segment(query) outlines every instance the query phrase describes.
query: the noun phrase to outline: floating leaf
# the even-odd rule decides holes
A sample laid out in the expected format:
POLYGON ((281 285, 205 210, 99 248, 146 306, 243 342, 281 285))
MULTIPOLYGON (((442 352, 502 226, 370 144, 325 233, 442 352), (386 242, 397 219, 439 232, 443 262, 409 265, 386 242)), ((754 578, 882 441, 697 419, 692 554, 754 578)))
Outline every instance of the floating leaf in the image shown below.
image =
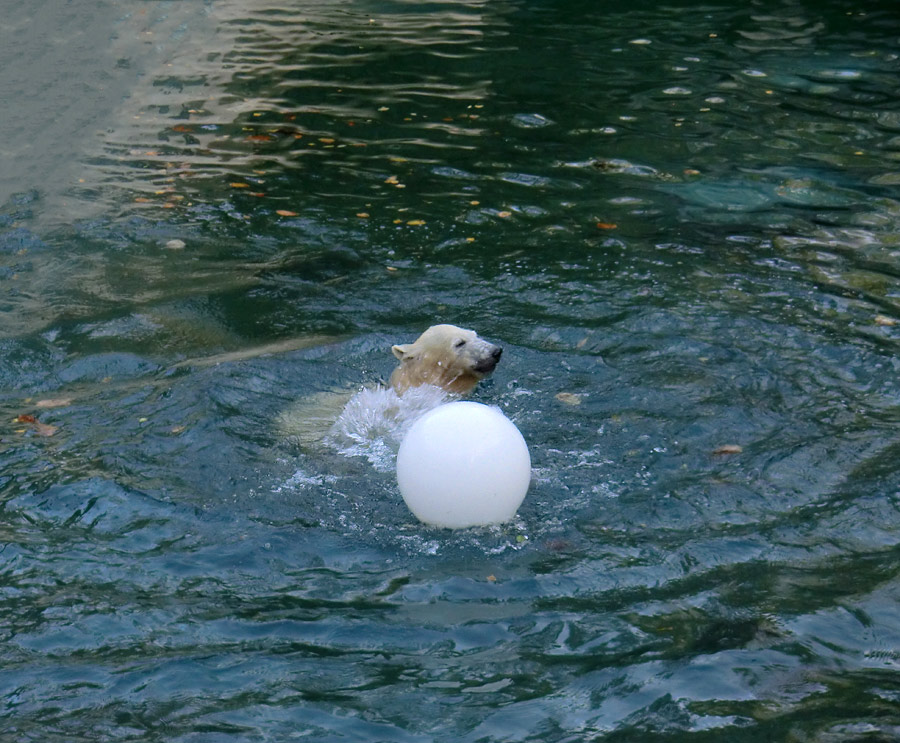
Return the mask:
POLYGON ((501 211, 497 213, 497 217, 506 218, 512 216, 512 212, 510 211, 501 211))
POLYGON ((366 212, 360 212, 355 215, 359 218, 369 218, 370 214, 366 212))
POLYGON ((298 216, 298 213, 296 212, 284 209, 278 209, 275 214, 285 217, 291 217, 298 216))
POLYGON ((30 426, 33 431, 39 435, 48 437, 53 435, 58 431, 58 427, 42 423, 37 420, 35 416, 28 414, 20 414, 14 421, 15 423, 26 424, 30 426))
POLYGON ((335 139, 328 137, 319 137, 318 140, 319 141, 326 144, 333 144, 335 141, 335 139))
POLYGON ((252 135, 248 135, 245 139, 246 141, 257 142, 266 142, 273 141, 274 137, 264 134, 254 134, 252 135))
POLYGON ((412 219, 414 220, 409 220, 407 221, 407 225, 414 226, 420 226, 426 224, 425 220, 417 219, 412 219))
POLYGON ((896 326, 898 324, 898 320, 884 315, 875 315, 874 322, 878 325, 888 327, 896 326))
POLYGON ((186 125, 173 125, 173 130, 177 132, 193 132, 193 127, 186 125))
POLYGON ((720 446, 713 450, 713 455, 725 455, 740 454, 743 450, 741 446, 733 444, 729 444, 720 446))
POLYGON ((567 392, 561 392, 555 395, 555 399, 565 404, 575 406, 581 404, 582 400, 581 395, 567 392))
POLYGON ((596 226, 600 229, 608 230, 617 228, 617 223, 612 223, 598 222, 596 226))
POLYGON ((68 406, 72 404, 72 400, 68 398, 53 398, 49 399, 43 399, 36 402, 35 407, 43 409, 62 407, 68 406))
POLYGON ((231 182, 229 185, 233 188, 250 188, 250 185, 246 183, 240 182, 231 182))
POLYGON ((395 185, 399 182, 396 176, 392 175, 385 179, 384 183, 395 185))

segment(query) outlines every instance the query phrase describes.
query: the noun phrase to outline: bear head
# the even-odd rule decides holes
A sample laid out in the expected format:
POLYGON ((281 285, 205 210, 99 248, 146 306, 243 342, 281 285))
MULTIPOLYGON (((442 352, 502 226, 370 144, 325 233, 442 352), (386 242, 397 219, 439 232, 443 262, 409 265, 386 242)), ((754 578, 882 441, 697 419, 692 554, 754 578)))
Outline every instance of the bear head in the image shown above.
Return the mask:
POLYGON ((502 348, 482 339, 473 331, 446 324, 431 326, 413 343, 393 346, 392 351, 401 363, 391 376, 391 386, 400 394, 408 388, 427 384, 437 386, 451 393, 466 394, 482 379, 494 370, 502 354, 502 348))

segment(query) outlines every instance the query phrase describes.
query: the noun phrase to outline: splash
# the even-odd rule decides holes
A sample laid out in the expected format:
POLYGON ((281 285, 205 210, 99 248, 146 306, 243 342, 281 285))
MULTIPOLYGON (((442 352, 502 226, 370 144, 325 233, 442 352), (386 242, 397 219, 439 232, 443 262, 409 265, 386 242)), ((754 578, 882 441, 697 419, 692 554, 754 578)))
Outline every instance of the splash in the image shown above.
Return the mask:
POLYGON ((399 445, 410 426, 424 413, 455 398, 441 388, 429 385, 407 389, 401 397, 393 389, 380 387, 362 389, 349 400, 325 437, 325 443, 347 456, 361 456, 366 458, 375 469, 384 472, 392 470, 399 445))

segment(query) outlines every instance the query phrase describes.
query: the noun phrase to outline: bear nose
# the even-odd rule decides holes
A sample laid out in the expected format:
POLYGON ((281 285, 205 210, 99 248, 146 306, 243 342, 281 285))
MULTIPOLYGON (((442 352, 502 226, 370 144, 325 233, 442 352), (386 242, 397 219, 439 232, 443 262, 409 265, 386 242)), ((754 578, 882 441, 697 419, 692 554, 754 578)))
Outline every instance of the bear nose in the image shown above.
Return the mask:
POLYGON ((503 351, 502 347, 496 347, 491 351, 491 356, 495 361, 499 361, 503 351))

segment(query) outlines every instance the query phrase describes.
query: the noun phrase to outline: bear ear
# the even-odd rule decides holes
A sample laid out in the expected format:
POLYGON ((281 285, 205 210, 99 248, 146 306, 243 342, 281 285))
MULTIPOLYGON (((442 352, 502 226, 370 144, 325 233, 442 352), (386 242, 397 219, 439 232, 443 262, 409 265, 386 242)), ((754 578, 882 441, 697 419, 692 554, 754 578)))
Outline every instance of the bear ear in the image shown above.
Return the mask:
POLYGON ((392 345, 392 351, 396 358, 403 360, 407 353, 409 349, 409 345, 392 345))

